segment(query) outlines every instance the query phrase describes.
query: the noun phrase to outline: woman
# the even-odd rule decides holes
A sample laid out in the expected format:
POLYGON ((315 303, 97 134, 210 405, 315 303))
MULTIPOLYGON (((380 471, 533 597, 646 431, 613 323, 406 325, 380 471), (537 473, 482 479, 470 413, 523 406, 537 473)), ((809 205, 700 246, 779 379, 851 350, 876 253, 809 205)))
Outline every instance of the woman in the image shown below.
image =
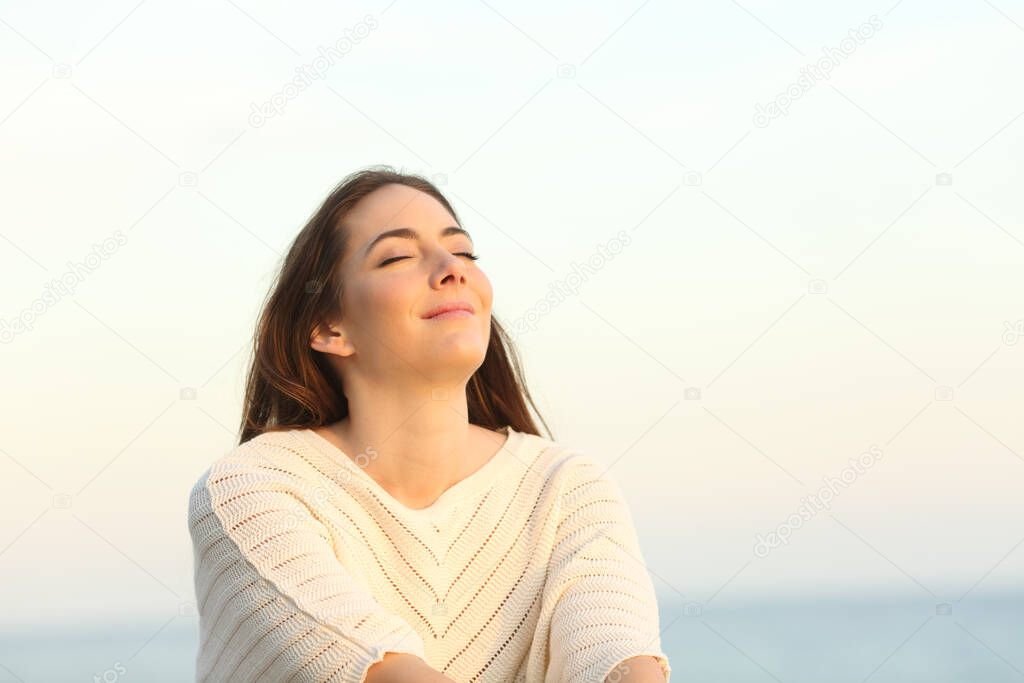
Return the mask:
POLYGON ((199 681, 533 681, 667 681, 670 669, 660 643, 655 595, 621 491, 594 460, 540 435, 525 405, 530 399, 510 342, 492 314, 492 288, 450 203, 429 181, 384 167, 354 173, 336 187, 293 242, 258 324, 238 447, 214 462, 192 488, 189 511, 201 636, 195 671, 199 681))

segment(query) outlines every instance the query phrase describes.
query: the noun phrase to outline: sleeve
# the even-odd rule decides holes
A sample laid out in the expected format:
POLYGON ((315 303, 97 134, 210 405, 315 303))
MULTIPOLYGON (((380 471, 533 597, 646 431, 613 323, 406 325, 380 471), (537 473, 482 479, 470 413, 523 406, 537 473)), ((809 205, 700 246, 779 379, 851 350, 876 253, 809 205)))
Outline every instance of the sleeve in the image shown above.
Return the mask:
POLYGON ((584 456, 570 458, 561 497, 561 506, 545 591, 549 600, 554 600, 549 633, 550 658, 545 682, 602 683, 610 676, 610 680, 621 680, 623 671, 616 675, 615 670, 625 659, 640 655, 651 655, 657 659, 668 683, 672 669, 661 647, 658 608, 655 591, 642 555, 631 514, 618 483, 602 473, 596 461, 584 456))
POLYGON ((423 642, 412 626, 377 603, 365 583, 345 569, 335 552, 333 536, 316 513, 316 499, 304 493, 304 485, 288 471, 255 462, 235 461, 212 466, 191 489, 189 504, 189 525, 193 543, 194 579, 200 636, 196 664, 196 681, 330 681, 362 683, 371 665, 382 660, 386 652, 403 652, 425 659, 423 642))

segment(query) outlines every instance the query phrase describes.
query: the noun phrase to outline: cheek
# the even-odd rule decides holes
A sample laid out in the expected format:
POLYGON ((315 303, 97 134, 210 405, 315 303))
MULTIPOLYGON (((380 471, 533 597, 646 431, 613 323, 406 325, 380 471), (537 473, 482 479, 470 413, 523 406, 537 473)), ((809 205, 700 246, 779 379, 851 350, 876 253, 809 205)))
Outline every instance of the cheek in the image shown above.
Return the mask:
POLYGON ((481 302, 486 308, 490 309, 493 299, 493 290, 490 281, 482 271, 477 274, 477 278, 474 285, 481 302))
POLYGON ((373 279, 367 283, 365 294, 366 309, 370 324, 380 328, 408 323, 408 318, 415 313, 418 292, 422 292, 423 286, 412 274, 395 273, 373 279))
POLYGON ((352 286, 348 292, 349 311, 365 326, 372 329, 386 326, 398 317, 408 315, 411 307, 409 293, 411 288, 399 277, 369 277, 352 286))

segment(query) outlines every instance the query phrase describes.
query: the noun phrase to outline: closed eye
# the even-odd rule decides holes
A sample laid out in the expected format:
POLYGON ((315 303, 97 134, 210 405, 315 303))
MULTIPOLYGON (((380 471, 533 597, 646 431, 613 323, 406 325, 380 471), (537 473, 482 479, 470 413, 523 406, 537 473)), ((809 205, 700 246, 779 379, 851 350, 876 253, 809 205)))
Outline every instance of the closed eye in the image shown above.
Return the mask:
MULTIPOLYGON (((386 259, 379 264, 381 267, 397 261, 412 257, 404 256, 397 256, 386 259)), ((468 252, 459 252, 454 255, 464 256, 474 261, 479 259, 479 256, 468 252)))

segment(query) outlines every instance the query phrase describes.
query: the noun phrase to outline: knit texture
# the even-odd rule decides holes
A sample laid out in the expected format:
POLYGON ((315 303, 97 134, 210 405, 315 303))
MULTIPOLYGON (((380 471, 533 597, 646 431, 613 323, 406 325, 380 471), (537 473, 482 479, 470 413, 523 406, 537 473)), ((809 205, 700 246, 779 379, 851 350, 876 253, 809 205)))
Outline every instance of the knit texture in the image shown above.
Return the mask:
POLYGON ((200 635, 196 664, 196 681, 364 681, 369 667, 389 652, 412 653, 456 681, 603 683, 619 662, 636 655, 656 656, 668 682, 671 669, 661 646, 657 602, 629 510, 618 485, 594 459, 539 436, 505 428, 508 439, 496 455, 425 509, 411 509, 394 499, 363 468, 371 455, 349 456, 311 429, 294 429, 261 434, 214 461, 191 489, 188 518, 193 545, 194 576, 200 635))

